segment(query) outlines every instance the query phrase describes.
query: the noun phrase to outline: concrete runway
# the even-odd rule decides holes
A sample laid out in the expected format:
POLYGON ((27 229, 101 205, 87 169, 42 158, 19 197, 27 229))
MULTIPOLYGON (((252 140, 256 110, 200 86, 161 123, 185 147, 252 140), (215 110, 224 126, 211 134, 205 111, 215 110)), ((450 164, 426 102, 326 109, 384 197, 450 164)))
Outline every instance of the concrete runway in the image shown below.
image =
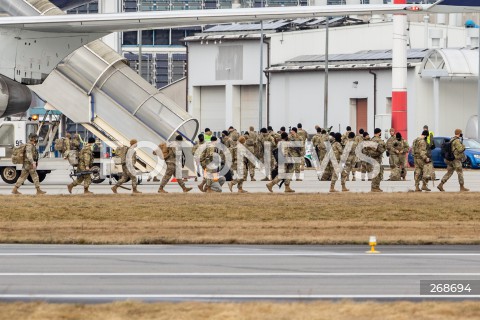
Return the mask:
MULTIPOLYGON (((68 194, 66 185, 72 181, 68 176, 70 171, 66 167, 50 173, 42 184, 42 187, 49 195, 68 194)), ((305 170, 303 181, 293 181, 291 186, 296 192, 317 193, 325 193, 329 191, 330 186, 330 182, 323 181, 323 182, 318 181, 315 170, 305 170)), ((414 190, 414 186, 413 171, 409 171, 407 177, 407 181, 382 181, 381 188, 386 192, 406 192, 414 190)), ((465 183, 466 187, 475 192, 480 192, 480 170, 470 170, 464 171, 465 183)), ((256 175, 257 182, 248 181, 244 183, 244 189, 249 192, 268 192, 263 181, 258 181, 264 177, 258 171, 256 175)), ((360 174, 356 182, 350 181, 346 183, 351 192, 369 192, 371 187, 371 182, 365 181, 360 181, 360 174)), ((90 190, 97 194, 112 194, 111 187, 108 183, 108 179, 101 184, 92 184, 90 190)), ((140 191, 146 193, 156 193, 160 182, 146 182, 146 175, 142 183, 139 187, 140 191)), ((455 192, 459 190, 458 178, 455 172, 454 174, 444 187, 447 192, 455 192)), ((35 189, 28 180, 20 190, 24 194, 35 194, 35 189)), ((182 191, 178 184, 170 182, 165 189, 167 192, 176 193, 181 193, 182 191)), ((14 186, 6 184, 0 180, 0 194, 9 194, 14 186)), ((192 193, 200 193, 196 186, 200 183, 190 179, 186 182, 186 186, 193 187, 192 193)), ((436 171, 437 179, 441 179, 446 171, 438 169, 436 171)), ((72 193, 77 194, 83 193, 83 188, 77 186, 72 193)), ((429 186, 432 192, 439 192, 430 182, 429 186)), ((389 170, 385 170, 384 179, 388 179, 390 173, 389 170)), ((283 192, 283 188, 274 187, 274 192, 283 192)), ((223 192, 230 192, 227 185, 223 185, 223 192)), ((131 191, 119 189, 118 193, 130 193, 131 191)), ((342 189, 339 180, 336 186, 337 190, 342 189)), ((131 189, 131 185, 127 183, 125 186, 131 189)), ((440 180, 436 180, 435 186, 439 184, 440 180)))
POLYGON ((0 245, 0 300, 36 300, 80 302, 99 302, 121 300, 170 301, 269 300, 356 299, 480 299, 480 246, 379 246, 380 254, 366 254, 367 246, 202 246, 180 245, 146 246, 4 245, 0 245), (462 280, 471 282, 473 291, 459 295, 420 295, 420 280, 462 280))

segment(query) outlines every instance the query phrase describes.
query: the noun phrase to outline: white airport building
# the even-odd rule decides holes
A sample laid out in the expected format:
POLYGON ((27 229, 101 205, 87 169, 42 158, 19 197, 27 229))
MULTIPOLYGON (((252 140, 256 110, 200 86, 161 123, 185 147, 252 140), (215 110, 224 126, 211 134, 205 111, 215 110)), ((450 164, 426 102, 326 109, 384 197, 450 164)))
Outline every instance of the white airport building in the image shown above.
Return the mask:
MULTIPOLYGON (((264 24, 263 59, 261 59, 259 24, 221 26, 213 27, 200 34, 186 38, 188 59, 188 111, 200 121, 200 127, 219 131, 231 125, 243 130, 252 125, 257 128, 259 124, 259 105, 263 104, 262 117, 263 126, 272 125, 276 131, 281 126, 295 126, 299 121, 311 133, 315 124, 323 125, 324 103, 325 35, 324 18, 310 20, 276 21, 264 24), (263 85, 263 102, 259 98, 261 73, 263 85)), ((455 128, 465 128, 469 119, 477 113, 478 45, 478 29, 466 28, 464 24, 466 17, 452 15, 435 18, 437 23, 421 22, 410 22, 408 26, 408 122, 409 140, 413 140, 426 123, 437 135, 451 135, 455 128)), ((388 17, 375 17, 383 22, 359 24, 352 20, 331 19, 330 26, 338 22, 339 27, 331 27, 329 35, 329 85, 328 126, 333 126, 334 130, 344 130, 348 124, 357 130, 361 127, 372 132, 376 126, 387 130, 391 122, 391 103, 392 81, 391 51, 393 39, 393 26, 388 17)))

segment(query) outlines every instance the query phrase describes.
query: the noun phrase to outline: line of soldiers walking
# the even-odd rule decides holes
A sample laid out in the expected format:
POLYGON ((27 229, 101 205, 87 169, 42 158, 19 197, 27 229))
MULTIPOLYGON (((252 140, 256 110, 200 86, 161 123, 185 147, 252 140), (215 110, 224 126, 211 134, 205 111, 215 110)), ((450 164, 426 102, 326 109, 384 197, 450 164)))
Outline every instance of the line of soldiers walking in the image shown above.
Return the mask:
MULTIPOLYGON (((305 164, 306 144, 309 136, 300 123, 288 132, 282 126, 277 133, 270 126, 257 132, 251 126, 248 131, 240 133, 233 127, 223 131, 219 140, 207 127, 204 134, 198 135, 198 140, 192 149, 197 176, 203 176, 203 180, 198 187, 201 192, 221 192, 223 184, 229 179, 228 188, 232 192, 235 185, 239 193, 246 193, 242 186, 249 176, 251 181, 255 181, 255 169, 269 159, 267 174, 261 181, 269 181, 266 185, 267 191, 272 192, 275 185, 285 185, 285 193, 295 192, 290 186, 292 180, 302 181, 301 174, 304 170, 305 164), (221 174, 226 162, 226 148, 231 156, 231 165, 221 174), (292 162, 278 160, 287 158, 299 160, 292 162), (203 149, 199 154, 198 148, 203 149)), ((391 172, 389 180, 395 181, 406 180, 406 160, 409 149, 409 144, 396 129, 389 129, 390 137, 386 142, 381 138, 382 130, 375 128, 373 138, 361 128, 356 135, 348 125, 345 133, 334 133, 316 126, 316 133, 311 140, 315 154, 323 171, 319 172, 318 178, 322 181, 330 181, 330 192, 339 192, 335 189, 336 181, 341 180, 341 191, 348 192, 346 185, 352 172, 352 181, 356 180, 356 173, 360 171, 362 181, 371 180, 371 192, 382 192, 380 184, 383 179, 384 170, 382 165, 383 153, 387 153, 391 172), (368 156, 373 162, 361 156, 368 156), (362 153, 357 153, 360 145, 362 153)), ((415 192, 431 191, 428 187, 428 182, 436 179, 432 161, 432 151, 435 147, 433 134, 426 125, 420 136, 413 141, 415 192)), ((81 150, 79 138, 66 136, 64 158, 67 159, 71 150, 78 151, 77 179, 67 186, 69 194, 77 185, 83 185, 85 194, 91 194, 89 187, 91 183, 91 169, 94 162, 93 151, 96 141, 90 137, 81 150)), ((465 159, 462 130, 457 129, 450 142, 449 151, 444 155, 447 166, 447 172, 437 187, 441 191, 453 172, 457 172, 461 191, 469 191, 464 185, 462 163, 465 159)), ((186 187, 182 176, 177 176, 179 147, 184 139, 179 134, 175 140, 178 145, 159 144, 160 151, 166 163, 166 171, 159 186, 158 193, 167 193, 164 188, 171 178, 175 177, 183 192, 190 192, 192 188, 186 187)), ((37 134, 31 134, 25 148, 25 153, 21 175, 12 191, 13 194, 21 194, 18 190, 30 174, 38 194, 43 194, 36 169, 38 163, 37 134)), ((125 152, 122 162, 122 176, 112 188, 114 194, 129 179, 132 184, 132 193, 139 194, 135 172, 137 139, 131 139, 129 147, 125 147, 125 152)))

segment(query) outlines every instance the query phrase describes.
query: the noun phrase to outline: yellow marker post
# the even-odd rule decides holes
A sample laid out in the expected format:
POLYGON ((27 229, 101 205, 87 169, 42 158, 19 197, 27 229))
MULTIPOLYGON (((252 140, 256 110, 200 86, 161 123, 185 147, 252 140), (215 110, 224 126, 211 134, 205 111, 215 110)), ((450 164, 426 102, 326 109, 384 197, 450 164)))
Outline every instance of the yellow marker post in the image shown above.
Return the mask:
POLYGON ((376 254, 380 253, 380 251, 376 251, 375 248, 375 247, 377 244, 376 236, 371 236, 370 235, 369 244, 371 247, 372 248, 368 251, 365 252, 371 254, 376 254))

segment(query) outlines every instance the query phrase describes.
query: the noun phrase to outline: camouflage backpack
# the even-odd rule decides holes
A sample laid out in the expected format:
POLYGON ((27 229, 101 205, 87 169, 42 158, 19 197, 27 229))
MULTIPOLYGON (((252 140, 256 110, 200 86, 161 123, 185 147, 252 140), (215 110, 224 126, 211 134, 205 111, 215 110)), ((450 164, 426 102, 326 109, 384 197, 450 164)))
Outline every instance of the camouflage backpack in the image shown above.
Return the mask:
POLYGON ((55 140, 54 146, 54 150, 56 151, 65 152, 66 145, 65 140, 65 138, 59 138, 55 140))
POLYGON ((21 144, 23 145, 18 146, 13 149, 12 159, 12 163, 15 164, 23 164, 25 159, 26 144, 21 144))
POLYGON ((126 164, 126 158, 128 150, 128 147, 124 146, 120 146, 115 149, 115 154, 117 158, 117 160, 115 160, 116 163, 119 162, 118 164, 126 164))

